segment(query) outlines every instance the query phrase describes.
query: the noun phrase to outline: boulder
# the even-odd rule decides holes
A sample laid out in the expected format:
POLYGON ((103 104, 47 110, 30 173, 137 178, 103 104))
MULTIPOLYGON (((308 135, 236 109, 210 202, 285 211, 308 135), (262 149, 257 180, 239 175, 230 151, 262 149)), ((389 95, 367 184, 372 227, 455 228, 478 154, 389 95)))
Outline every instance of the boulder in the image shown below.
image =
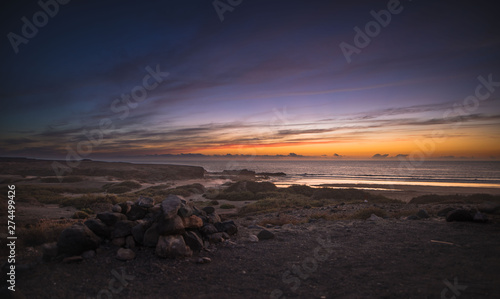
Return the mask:
MULTIPOLYGON (((384 219, 374 214, 370 214, 372 215, 366 220, 369 221, 381 221, 384 219)), ((259 238, 260 240, 260 237, 259 238)))
POLYGON ((255 235, 251 234, 250 236, 249 234, 248 241, 252 243, 256 243, 259 242, 259 238, 255 235))
POLYGON ((116 223, 112 232, 111 235, 112 239, 113 238, 125 237, 132 234, 132 228, 137 224, 133 221, 127 220, 121 220, 116 223))
POLYGON ((190 217, 194 213, 193 208, 190 204, 191 203, 185 203, 187 204, 182 204, 178 211, 178 215, 184 218, 190 217))
POLYGON ((96 216, 96 217, 108 226, 112 226, 117 222, 121 220, 127 220, 127 218, 124 214, 118 213, 106 212, 102 212, 104 213, 98 213, 96 216))
POLYGON ((218 231, 219 232, 225 232, 229 235, 233 235, 237 233, 237 227, 234 221, 224 221, 226 222, 221 222, 217 223, 214 225, 218 231))
POLYGON ((203 226, 203 222, 201 218, 197 216, 193 215, 190 216, 186 218, 182 218, 182 220, 183 224, 186 229, 197 229, 202 227, 203 226))
POLYGON ((212 224, 205 224, 200 230, 202 234, 206 236, 219 232, 216 227, 212 224))
POLYGON ((464 209, 458 209, 449 212, 446 217, 446 221, 448 222, 457 221, 473 221, 473 217, 469 211, 464 209))
POLYGON ((121 248, 119 249, 118 249, 116 257, 118 260, 125 261, 134 259, 136 255, 134 251, 130 249, 121 248))
POLYGON ((186 245, 182 236, 178 235, 169 235, 165 236, 160 236, 156 248, 156 253, 157 257, 166 258, 188 257, 192 255, 191 249, 186 245))
POLYGON ((138 224, 133 227, 131 232, 134 239, 137 243, 141 244, 143 243, 144 235, 148 227, 148 224, 145 222, 139 222, 138 224))
POLYGON ((211 206, 206 206, 208 207, 205 207, 202 209, 205 213, 210 214, 214 213, 215 212, 215 208, 211 206))
POLYGON ((423 209, 421 210, 419 210, 417 214, 417 218, 418 217, 422 219, 425 219, 430 218, 430 217, 427 211, 423 209))
POLYGON ((172 218, 166 219, 165 218, 161 218, 158 222, 158 231, 160 235, 166 235, 181 234, 183 233, 185 229, 182 218, 176 215, 172 218))
POLYGON ((123 212, 122 211, 122 209, 120 205, 119 204, 115 204, 112 208, 112 212, 119 213, 123 212))
POLYGON ((126 215, 128 219, 132 221, 142 219, 145 217, 148 212, 147 208, 142 207, 137 205, 132 205, 129 211, 126 215))
POLYGON ((144 234, 143 241, 143 245, 149 247, 155 247, 157 244, 159 237, 158 226, 155 222, 149 229, 148 228, 144 234))
POLYGON ((135 205, 136 205, 143 208, 152 208, 155 204, 155 202, 153 198, 145 197, 140 196, 138 200, 136 201, 135 205))
POLYGON ((183 235, 184 240, 187 246, 189 246, 192 251, 197 252, 201 251, 203 248, 203 241, 200 234, 194 231, 186 231, 183 235))
POLYGON ((266 240, 273 239, 275 237, 274 233, 273 233, 268 230, 264 229, 259 232, 257 236, 259 240, 266 240))
POLYGON ((123 202, 118 204, 121 208, 121 213, 123 214, 127 214, 130 210, 132 205, 131 204, 131 203, 127 201, 128 202, 123 202))
POLYGON ((224 241, 225 240, 230 238, 228 234, 223 232, 217 232, 219 233, 215 233, 208 236, 208 241, 211 243, 219 243, 224 241))
POLYGON ((176 195, 175 195, 170 194, 166 199, 162 201, 161 205, 161 209, 163 214, 166 220, 167 219, 174 218, 177 214, 179 209, 181 206, 182 202, 182 198, 176 195))
POLYGON ((485 214, 484 214, 480 212, 476 212, 473 218, 474 223, 475 222, 482 223, 487 223, 488 221, 488 220, 485 214))
POLYGON ((443 209, 442 209, 439 211, 438 211, 437 215, 441 217, 446 217, 448 213, 456 209, 452 208, 453 207, 447 207, 443 209))
POLYGON ((99 237, 95 234, 86 226, 80 223, 77 223, 68 228, 64 229, 59 238, 57 244, 59 254, 72 255, 79 255, 84 252, 88 250, 92 250, 96 249, 99 245, 101 241, 99 237))
POLYGON ((214 224, 222 221, 221 220, 220 216, 217 213, 213 212, 215 213, 207 214, 206 218, 206 222, 214 224))
POLYGON ((98 219, 89 219, 84 222, 84 223, 88 228, 98 236, 104 238, 109 239, 111 234, 111 228, 106 225, 105 223, 98 219))

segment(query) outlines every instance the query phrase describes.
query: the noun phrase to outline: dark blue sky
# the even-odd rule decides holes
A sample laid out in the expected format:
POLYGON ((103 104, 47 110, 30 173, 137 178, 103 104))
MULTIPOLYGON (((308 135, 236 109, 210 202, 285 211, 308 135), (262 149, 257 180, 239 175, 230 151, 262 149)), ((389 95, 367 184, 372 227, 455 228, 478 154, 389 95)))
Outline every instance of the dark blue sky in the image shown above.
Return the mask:
MULTIPOLYGON (((339 45, 344 42, 354 46, 355 27, 361 28, 374 19, 370 12, 384 10, 391 1, 243 1, 224 14, 222 22, 211 1, 74 1, 59 6, 59 11, 25 44, 19 44, 17 55, 9 39, 10 32, 22 37, 23 16, 30 20, 42 9, 36 1, 8 1, 1 10, 3 41, 0 45, 2 63, 0 96, 2 104, 0 155, 64 159, 70 146, 74 150, 88 140, 83 132, 98 129, 102 132, 89 153, 81 156, 91 158, 133 155, 198 152, 208 154, 234 153, 329 155, 338 152, 346 156, 363 157, 376 153, 407 154, 418 148, 414 140, 424 140, 437 130, 443 131, 446 138, 431 155, 500 156, 500 109, 498 91, 465 110, 456 108, 464 105, 464 98, 475 94, 479 75, 500 82, 500 41, 498 12, 493 1, 401 1, 397 7, 403 11, 391 15, 390 23, 371 39, 370 43, 347 61, 339 45), (168 74, 139 102, 121 100, 143 85, 148 67, 168 74), (102 131, 99 124, 104 118, 113 127, 102 131)), ((150 77, 146 84, 156 83, 150 77)))

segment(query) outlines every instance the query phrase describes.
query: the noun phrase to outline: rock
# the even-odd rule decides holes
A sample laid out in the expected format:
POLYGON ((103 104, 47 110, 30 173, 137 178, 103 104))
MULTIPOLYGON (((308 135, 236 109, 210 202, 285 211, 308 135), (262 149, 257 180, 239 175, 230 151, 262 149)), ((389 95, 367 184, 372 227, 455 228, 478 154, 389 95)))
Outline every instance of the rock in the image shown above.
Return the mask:
POLYGON ((214 225, 219 232, 225 232, 229 235, 233 235, 237 233, 238 230, 236 224, 235 225, 234 221, 224 221, 226 222, 221 222, 217 223, 214 225))
POLYGON ((161 218, 158 223, 158 231, 160 235, 166 235, 181 234, 183 233, 185 229, 184 227, 182 218, 176 215, 174 217, 169 219, 161 218))
POLYGON ((268 230, 264 229, 260 231, 257 236, 259 240, 267 240, 272 239, 276 236, 271 232, 268 230))
POLYGON ((132 221, 142 219, 145 217, 148 212, 147 208, 144 208, 137 205, 132 205, 129 212, 126 215, 128 219, 132 221))
POLYGON ((193 216, 194 211, 190 203, 186 203, 188 204, 182 204, 180 208, 179 209, 177 214, 183 218, 186 218, 191 216, 192 214, 193 216))
POLYGON ((122 209, 120 205, 119 204, 115 204, 112 208, 112 212, 119 213, 123 212, 122 211, 122 209))
POLYGON ((125 244, 126 248, 132 249, 135 248, 135 241, 133 236, 130 235, 125 238, 125 244))
POLYGON ((406 217, 406 220, 419 220, 420 218, 418 216, 414 215, 409 215, 411 216, 406 217))
POLYGON ((45 261, 49 261, 53 259, 58 256, 58 251, 57 242, 54 242, 50 243, 46 243, 42 245, 43 260, 45 261))
POLYGON ((422 219, 425 219, 430 218, 430 217, 427 211, 423 209, 421 210, 419 210, 416 216, 422 219))
POLYGON ((118 249, 116 257, 118 260, 125 261, 134 259, 136 255, 134 251, 130 249, 121 248, 119 249, 118 249))
POLYGON ((70 256, 72 257, 68 257, 64 258, 62 262, 65 263, 76 263, 81 262, 83 261, 83 257, 81 256, 70 256))
POLYGON ((500 215, 500 204, 498 203, 489 202, 485 202, 481 204, 480 204, 478 208, 480 212, 491 214, 500 215))
POLYGON ((225 240, 230 238, 228 234, 223 232, 217 232, 219 233, 212 234, 208 236, 208 241, 211 243, 219 243, 224 241, 225 240))
POLYGON ((148 228, 144 234, 143 242, 142 242, 144 246, 151 247, 155 247, 157 244, 159 237, 158 226, 155 222, 149 229, 148 228))
POLYGON ((469 211, 462 209, 458 209, 452 211, 447 214, 446 219, 447 222, 458 221, 473 221, 473 217, 469 211))
POLYGON ((178 211, 181 206, 182 202, 182 198, 176 195, 175 195, 170 194, 166 199, 162 201, 161 205, 161 209, 165 219, 169 219, 173 218, 177 215, 178 211))
POLYGON ((136 225, 133 227, 131 232, 134 239, 137 243, 141 244, 143 243, 144 235, 147 229, 147 223, 145 222, 140 222, 140 223, 136 225))
POLYGON ((211 206, 206 206, 208 207, 204 207, 202 210, 206 212, 207 214, 211 214, 215 212, 215 208, 211 206))
POLYGON ((111 234, 111 228, 106 225, 105 223, 98 219, 89 219, 84 222, 84 223, 88 228, 98 236, 104 238, 109 239, 111 234))
POLYGON ((199 257, 196 261, 197 264, 206 264, 211 262, 211 259, 208 257, 199 257))
POLYGON ((153 198, 145 197, 140 196, 138 200, 136 201, 135 205, 136 205, 143 208, 152 208, 155 204, 155 202, 153 198))
POLYGON ((136 224, 135 222, 128 220, 121 220, 116 223, 112 232, 111 235, 112 239, 113 238, 125 237, 132 234, 132 229, 136 224))
POLYGON ((101 241, 99 237, 95 234, 86 226, 80 223, 77 223, 66 229, 60 235, 57 243, 58 249, 58 254, 74 255, 78 255, 88 250, 92 250, 96 249, 99 245, 101 241))
POLYGON ((124 214, 118 213, 106 212, 102 212, 104 213, 98 213, 96 216, 96 217, 108 226, 112 226, 117 222, 121 220, 127 220, 127 218, 124 214))
POLYGON ((130 210, 132 205, 131 202, 127 201, 128 202, 123 202, 118 204, 121 208, 121 213, 123 214, 127 214, 130 210))
POLYGON ((197 229, 202 227, 203 226, 203 222, 201 218, 197 216, 193 215, 190 216, 186 218, 182 218, 182 221, 185 228, 190 229, 197 229))
POLYGON ((202 250, 204 246, 203 241, 201 237, 198 232, 192 231, 186 231, 183 235, 184 240, 187 246, 189 246, 192 251, 197 252, 202 250))
POLYGON ((200 230, 203 235, 207 236, 211 234, 217 233, 218 231, 216 227, 212 224, 205 224, 200 230))
POLYGON ((168 258, 187 257, 191 256, 192 252, 190 248, 186 245, 182 236, 178 235, 169 235, 167 236, 160 236, 156 248, 156 255, 162 258, 168 258))
POLYGON ((442 209, 439 211, 438 211, 437 215, 441 217, 446 217, 447 214, 451 211, 455 210, 455 209, 451 207, 447 207, 443 209, 442 209))
POLYGON ((81 256, 82 256, 83 259, 90 259, 95 257, 96 255, 96 251, 92 250, 87 251, 83 252, 81 256))
POLYGON ((221 220, 221 219, 219 215, 215 212, 211 214, 207 214, 206 219, 207 217, 207 222, 210 223, 214 224, 222 221, 221 220))
POLYGON ((255 243, 259 242, 259 238, 255 235, 251 234, 250 236, 249 234, 248 241, 254 243, 255 243))
POLYGON ((116 246, 119 247, 120 247, 124 246, 126 242, 126 238, 124 237, 120 237, 112 239, 111 243, 116 246))
POLYGON ((473 218, 474 223, 475 222, 482 223, 487 223, 488 221, 487 216, 479 212, 476 212, 473 218))
POLYGON ((372 215, 366 220, 369 221, 381 221, 384 219, 374 214, 370 214, 372 215))

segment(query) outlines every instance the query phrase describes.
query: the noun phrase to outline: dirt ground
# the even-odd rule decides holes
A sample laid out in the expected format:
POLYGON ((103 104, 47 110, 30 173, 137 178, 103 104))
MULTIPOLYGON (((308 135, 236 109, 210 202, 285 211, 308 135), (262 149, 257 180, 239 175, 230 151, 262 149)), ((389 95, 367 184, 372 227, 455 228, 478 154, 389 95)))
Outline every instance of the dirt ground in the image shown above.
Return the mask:
POLYGON ((258 233, 261 229, 252 225, 270 215, 236 219, 240 230, 231 240, 202 252, 191 258, 174 260, 157 258, 152 248, 139 248, 135 260, 124 262, 115 259, 116 247, 105 245, 96 257, 74 264, 66 264, 54 262, 41 263, 17 274, 17 296, 28 298, 250 298, 450 298, 493 298, 500 293, 500 258, 498 254, 500 247, 500 224, 449 223, 438 217, 422 220, 408 220, 386 219, 375 221, 364 220, 318 221, 296 225, 288 224, 278 228, 269 228, 275 235, 274 239, 253 243, 248 240, 248 235, 258 233), (211 264, 198 264, 194 262, 198 256, 211 257, 211 264))

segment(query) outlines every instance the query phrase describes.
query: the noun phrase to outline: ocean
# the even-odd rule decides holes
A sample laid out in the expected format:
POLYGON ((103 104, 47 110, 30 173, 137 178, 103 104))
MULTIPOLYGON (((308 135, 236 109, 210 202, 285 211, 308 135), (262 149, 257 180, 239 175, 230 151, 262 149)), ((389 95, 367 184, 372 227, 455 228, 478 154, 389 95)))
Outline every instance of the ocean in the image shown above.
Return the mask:
POLYGON ((209 172, 220 172, 224 170, 233 170, 246 169, 258 172, 285 172, 287 177, 274 177, 270 178, 278 185, 304 184, 314 186, 325 184, 369 184, 398 185, 453 186, 500 188, 500 161, 425 161, 421 163, 406 163, 395 160, 298 160, 231 160, 227 159, 213 160, 170 160, 162 161, 161 164, 176 164, 201 166, 209 172))

